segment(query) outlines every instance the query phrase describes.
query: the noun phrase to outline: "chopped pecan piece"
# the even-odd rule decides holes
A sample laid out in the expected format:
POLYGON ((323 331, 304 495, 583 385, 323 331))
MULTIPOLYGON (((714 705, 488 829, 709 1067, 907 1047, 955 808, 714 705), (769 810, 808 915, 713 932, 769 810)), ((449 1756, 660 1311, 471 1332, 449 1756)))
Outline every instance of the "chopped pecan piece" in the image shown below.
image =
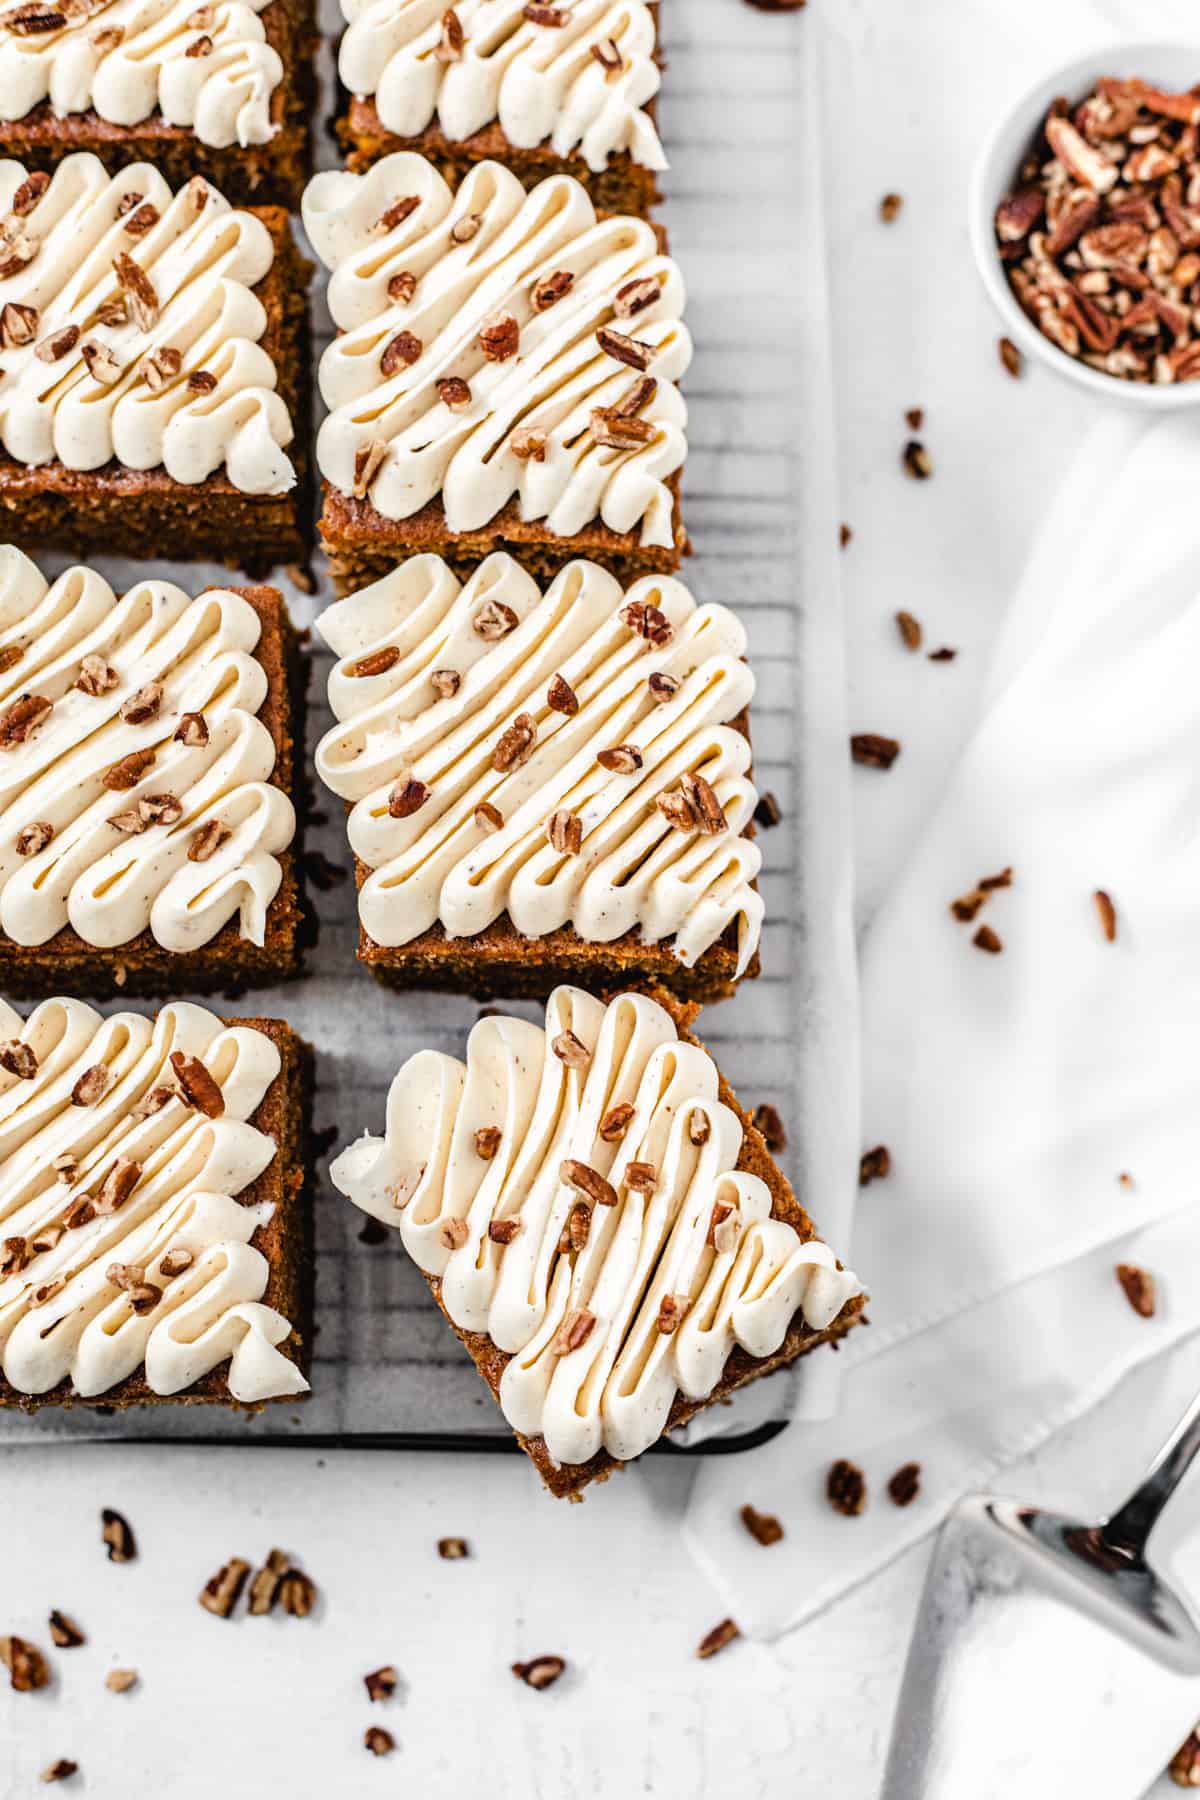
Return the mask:
POLYGON ((787 1135, 781 1118, 777 1110, 772 1104, 764 1102, 755 1107, 752 1117, 753 1124, 762 1135, 768 1149, 775 1153, 780 1153, 787 1148, 787 1135))
POLYGON ((919 1493, 921 1468, 918 1462, 908 1462, 897 1469, 889 1479, 887 1489, 889 1497, 896 1506, 903 1507, 909 1506, 919 1493))
POLYGON ((212 393, 218 386, 217 378, 211 372, 203 369, 199 369, 190 372, 187 377, 186 385, 189 391, 196 394, 205 394, 212 393))
POLYGON ((73 349, 81 336, 79 326, 71 323, 56 331, 38 345, 35 353, 39 359, 47 363, 58 362, 73 349))
POLYGON ((71 1779, 78 1771, 79 1765, 72 1758, 60 1757, 41 1771, 40 1781, 45 1784, 52 1784, 62 1780, 71 1779))
POLYGON ((27 1264, 30 1259, 30 1246, 24 1236, 15 1235, 4 1238, 0 1243, 0 1282, 20 1272, 27 1264))
POLYGON ((46 1687, 50 1679, 49 1669, 43 1654, 37 1647, 15 1635, 0 1637, 0 1661, 9 1673, 11 1688, 18 1692, 32 1692, 46 1687))
POLYGON ((713 1627, 703 1638, 697 1648, 697 1658, 707 1659, 719 1653, 742 1635, 739 1626, 730 1618, 726 1618, 713 1627))
POLYGON ((655 427, 648 421, 635 416, 626 415, 620 408, 593 408, 590 414, 590 430, 595 442, 601 446, 622 449, 637 449, 652 441, 655 436, 655 427))
POLYGON ((81 1107, 89 1107, 97 1103, 106 1093, 111 1082, 110 1072, 104 1064, 96 1064, 84 1071, 73 1086, 70 1098, 71 1104, 81 1107))
POLYGON ((401 777, 394 785, 389 793, 388 811, 391 818, 400 819, 412 816, 426 803, 430 796, 430 791, 424 783, 413 777, 401 777))
POLYGON ((509 440, 509 447, 518 460, 544 463, 548 439, 547 433, 543 430, 521 427, 512 433, 509 440))
POLYGON ((639 748, 629 744, 622 744, 603 749, 597 753, 596 760, 599 765, 610 772, 625 774, 634 773, 643 766, 643 757, 639 748))
POLYGON ((138 369, 151 392, 161 392, 178 376, 182 368, 182 352, 170 346, 162 346, 142 359, 138 369))
POLYGON ((503 1246, 510 1244, 517 1236, 521 1229, 520 1220, 514 1217, 492 1220, 489 1224, 487 1233, 489 1240, 503 1246))
POLYGON ((101 1215, 108 1215, 117 1211, 127 1200, 141 1178, 142 1166, 132 1159, 118 1157, 109 1170, 94 1200, 96 1212, 101 1215))
POLYGON ((127 252, 120 252, 113 260, 113 270, 119 285, 126 297, 134 321, 140 331, 149 331, 157 321, 159 314, 158 297, 152 281, 145 271, 127 252))
POLYGON ((389 1754, 395 1750, 395 1741, 392 1735, 385 1729, 376 1725, 368 1727, 364 1734, 364 1747, 377 1757, 389 1754))
POLYGON ((146 235, 159 221, 160 215, 158 209, 151 203, 145 202, 129 212, 125 219, 124 230, 129 235, 136 238, 146 235))
POLYGON ((16 643, 0 649, 0 674, 6 673, 23 659, 24 648, 16 643))
POLYGON ((1148 1271, 1130 1263, 1116 1264, 1116 1276, 1131 1307, 1142 1317, 1149 1318, 1155 1314, 1155 1284, 1153 1275, 1148 1271))
POLYGON ((159 682, 149 682, 124 701, 120 708, 120 716, 127 723, 135 725, 146 723, 155 718, 160 710, 163 690, 159 682))
POLYGON ((1023 369, 1023 359, 1020 351, 1008 336, 1003 336, 998 339, 997 345, 1000 361, 1007 373, 1015 379, 1021 376, 1023 369))
POLYGON ((775 828, 782 822, 783 814, 780 804, 773 792, 767 791, 760 795, 755 806, 753 816, 756 823, 765 829, 775 828))
POLYGON ((578 1308, 567 1313, 551 1345, 552 1354, 560 1357, 572 1353, 582 1347, 592 1335, 597 1322, 595 1316, 588 1309, 578 1308))
POLYGON ((269 1551, 265 1564, 255 1572, 250 1582, 248 1593, 248 1613, 253 1616, 262 1616, 270 1613, 276 1602, 283 1579, 289 1567, 289 1560, 282 1550, 274 1548, 269 1551))
POLYGON ((574 1032, 565 1029, 552 1040, 551 1048, 554 1054, 568 1067, 579 1069, 587 1067, 591 1059, 591 1053, 574 1032))
POLYGON ((475 1152, 482 1160, 489 1161, 493 1160, 499 1148, 502 1135, 500 1129, 494 1126, 485 1126, 477 1129, 474 1135, 475 1152))
POLYGON ((52 1640, 57 1647, 62 1648, 78 1647, 86 1643, 85 1635, 74 1621, 57 1609, 53 1609, 49 1615, 49 1629, 52 1640))
POLYGON ((186 712, 181 715, 179 724, 174 734, 174 741, 178 741, 189 747, 206 747, 210 740, 210 735, 205 717, 202 712, 186 712))
POLYGON ((108 1690, 115 1693, 124 1693, 130 1691, 138 1682, 138 1672, 131 1668, 115 1668, 110 1670, 105 1679, 105 1685, 108 1690))
POLYGON ((44 696, 31 693, 23 693, 0 714, 0 750, 12 750, 27 742, 45 722, 53 708, 53 702, 44 696))
POLYGON ((382 375, 388 378, 418 361, 423 351, 422 341, 409 331, 404 330, 395 334, 388 342, 381 356, 380 366, 382 375))
POLYGON ((972 945, 989 954, 999 954, 1003 948, 1003 942, 997 933, 989 925, 985 924, 979 927, 972 939, 972 945))
POLYGON ((393 1665, 385 1665, 370 1672, 363 1678, 369 1700, 373 1702, 385 1701, 393 1696, 398 1683, 397 1671, 393 1665))
POLYGON ((214 43, 212 37, 206 34, 201 34, 188 44, 184 53, 186 58, 202 58, 210 56, 214 50, 214 43))
POLYGON ((776 1516, 758 1512, 751 1504, 744 1504, 740 1510, 740 1517, 744 1526, 757 1543, 764 1547, 768 1547, 782 1540, 785 1534, 782 1524, 776 1516))
POLYGON ((539 1690, 549 1687, 562 1676, 566 1668, 566 1661, 560 1656, 551 1654, 538 1656, 526 1662, 515 1662, 511 1665, 513 1674, 530 1687, 539 1690))
POLYGON ((591 1220, 591 1210, 586 1204, 578 1203, 570 1209, 564 1231, 560 1239, 559 1249, 564 1253, 571 1251, 580 1252, 586 1245, 590 1234, 591 1220))
POLYGON ((316 1603, 317 1595, 316 1585, 308 1574, 292 1566, 285 1574, 279 1590, 279 1602, 285 1615, 301 1618, 310 1616, 316 1603))
POLYGON ((559 809, 551 815, 547 823, 547 837, 552 847, 561 853, 576 856, 581 851, 583 826, 581 817, 567 809, 559 809))
POLYGON ((49 186, 50 178, 49 173, 37 171, 29 174, 16 190, 10 203, 12 213, 18 217, 24 217, 33 211, 49 186))
POLYGON ((431 675, 430 679, 432 687, 439 697, 445 699, 455 697, 461 685, 461 676, 455 670, 443 669, 434 671, 431 675))
POLYGON ((37 821, 23 828, 18 834, 15 844, 18 855, 26 857, 38 854, 49 845, 55 835, 53 826, 45 821, 37 821))
POLYGON ((501 735, 492 752, 491 767, 498 772, 507 772, 525 762, 533 752, 536 742, 537 728, 533 716, 528 713, 520 713, 501 735))
POLYGON ((618 289, 613 302, 613 315, 620 319, 627 319, 635 316, 654 304, 660 297, 660 284, 655 277, 635 277, 618 289))
POLYGON ((181 1095, 186 1104, 210 1118, 220 1117, 225 1112, 225 1103, 221 1088, 200 1058, 181 1051, 173 1051, 169 1059, 181 1095))
POLYGON ((656 1319, 656 1328, 661 1335, 672 1335, 682 1322, 688 1304, 686 1296, 667 1294, 662 1297, 656 1319))
POLYGON ((661 672, 655 672, 649 676, 647 684, 650 693, 656 704, 664 705, 674 698, 680 687, 680 681, 676 678, 661 672))
POLYGON ((463 379, 456 377, 438 378, 435 385, 440 399, 451 411, 471 405, 472 395, 469 384, 463 379))
POLYGON ((624 1138, 634 1113, 634 1106, 626 1101, 612 1106, 601 1118, 598 1128, 598 1134, 604 1142, 618 1142, 624 1138))
POLYGON ((472 620, 472 628, 476 635, 487 642, 498 641, 517 627, 519 620, 515 611, 504 603, 491 599, 478 609, 472 620))
POLYGON ((574 690, 561 675, 556 673, 552 679, 547 691, 546 702, 550 709, 568 716, 573 716, 579 712, 579 701, 574 690))
POLYGON ((435 60, 443 63, 459 60, 463 54, 465 42, 463 27, 455 8, 448 8, 442 15, 440 37, 434 51, 435 60))
POLYGON ((859 1186, 864 1187, 869 1186, 874 1180, 886 1178, 890 1174, 891 1168, 890 1151, 882 1144, 864 1153, 860 1159, 859 1176, 859 1186))
POLYGON ((93 380, 104 386, 112 386, 121 378, 122 368, 116 357, 108 347, 93 340, 88 340, 81 345, 80 353, 93 380))
POLYGON ((0 344, 7 348, 20 348, 32 343, 38 330, 39 316, 37 309, 24 303, 8 302, 0 310, 0 344))
POLYGON ((542 312, 549 309, 569 292, 574 282, 574 274, 565 270, 558 270, 536 283, 532 289, 531 300, 535 311, 542 312))
POLYGON ((567 14, 564 9, 546 4, 536 4, 531 2, 523 6, 523 17, 533 23, 552 28, 563 28, 567 22, 567 14))
POLYGON ((505 820, 502 813, 491 803, 487 801, 482 801, 475 807, 473 815, 474 821, 477 827, 485 832, 492 833, 503 829, 505 820))
POLYGON ((852 758, 858 764, 884 770, 890 769, 902 749, 898 740, 873 733, 860 733, 852 736, 850 741, 852 758))
POLYGON ((450 237, 453 242, 460 245, 472 241, 478 234, 483 222, 483 215, 478 212, 460 217, 451 228, 450 237))
POLYGON ((565 1159, 560 1166, 560 1178, 564 1183, 585 1196, 592 1203, 611 1207, 617 1205, 618 1197, 615 1188, 596 1170, 578 1159, 565 1159))
POLYGON ((235 1556, 219 1569, 206 1583, 199 1596, 199 1604, 216 1617, 227 1619, 232 1615, 250 1572, 250 1565, 243 1559, 235 1556))
POLYGON ((914 652, 920 648, 922 641, 922 629, 920 623, 910 612, 901 611, 896 614, 896 622, 902 641, 907 649, 914 652))
POLYGON ((932 459, 923 444, 916 440, 910 440, 905 444, 902 454, 902 463, 907 474, 914 479, 923 480, 928 479, 933 473, 932 459))
POLYGON ((122 792, 133 789, 156 761, 154 749, 144 749, 130 753, 106 770, 102 778, 104 787, 112 791, 122 792))
POLYGON ((438 1540, 438 1553, 440 1558, 444 1560, 464 1560, 470 1555, 468 1541, 461 1537, 445 1537, 438 1540))
POLYGON ((680 776, 680 790, 703 835, 718 835, 728 829, 728 820, 712 787, 704 777, 688 771, 680 776))
POLYGON ((419 196, 411 195, 399 198, 383 213, 378 221, 378 228, 388 234, 410 216, 421 205, 419 196))
POLYGON ((376 440, 368 443, 359 448, 355 456, 352 492, 354 498, 364 499, 387 459, 388 449, 386 444, 376 440))
POLYGON ((399 271, 388 279, 387 290, 388 297, 393 303, 408 304, 414 296, 417 283, 417 276, 409 271, 399 271))
POLYGON ((1105 890, 1097 890, 1093 898, 1103 934, 1107 942, 1115 942, 1117 935, 1117 915, 1115 905, 1110 895, 1105 890))
POLYGON ((448 1218, 441 1227, 439 1237, 442 1244, 447 1250, 455 1251, 464 1247, 470 1237, 469 1228, 464 1220, 457 1218, 448 1218))
POLYGON ((171 1280, 186 1272, 194 1263, 194 1256, 192 1251, 184 1247, 177 1247, 169 1250, 161 1256, 158 1266, 158 1272, 164 1279, 171 1280))
POLYGON ((520 328, 517 319, 509 314, 500 313, 491 316, 480 329, 477 340, 484 357, 489 361, 502 362, 510 359, 517 354, 520 338, 520 328))
POLYGON ((653 1193, 657 1185, 657 1169, 652 1163, 640 1161, 631 1161, 626 1167, 624 1174, 624 1185, 634 1191, 646 1194, 653 1193))
POLYGON ((135 1538, 131 1528, 122 1514, 106 1507, 101 1513, 102 1527, 102 1540, 107 1550, 108 1561, 115 1563, 125 1563, 136 1559, 137 1551, 135 1538))
POLYGON ((90 697, 98 697, 116 687, 120 680, 118 673, 103 657, 93 653, 83 657, 75 686, 90 697))
POLYGON ((826 1493, 828 1501, 834 1510, 846 1516, 855 1516, 861 1514, 865 1507, 867 1495, 865 1479, 861 1470, 853 1463, 845 1459, 838 1459, 830 1466, 826 1481, 826 1493))
POLYGON ((596 339, 600 349, 610 358, 643 372, 648 368, 654 354, 653 348, 610 327, 602 326, 596 331, 596 339))
POLYGON ((689 833, 694 832, 698 825, 690 804, 681 790, 673 790, 660 793, 655 798, 655 807, 674 829, 689 833))
POLYGON ((218 819, 212 818, 199 826, 191 833, 188 844, 187 856, 189 861, 199 863, 209 860, 231 836, 229 829, 218 819))
POLYGON ((618 46, 611 37, 591 45, 590 54, 605 71, 607 78, 619 73, 625 68, 618 46))
POLYGON ((30 1080, 36 1076, 39 1064, 36 1054, 30 1045, 19 1039, 0 1041, 0 1069, 21 1080, 30 1080))
POLYGON ((674 630, 665 614, 657 606, 640 602, 630 602, 620 610, 619 617, 631 632, 656 648, 664 648, 673 640, 674 630))

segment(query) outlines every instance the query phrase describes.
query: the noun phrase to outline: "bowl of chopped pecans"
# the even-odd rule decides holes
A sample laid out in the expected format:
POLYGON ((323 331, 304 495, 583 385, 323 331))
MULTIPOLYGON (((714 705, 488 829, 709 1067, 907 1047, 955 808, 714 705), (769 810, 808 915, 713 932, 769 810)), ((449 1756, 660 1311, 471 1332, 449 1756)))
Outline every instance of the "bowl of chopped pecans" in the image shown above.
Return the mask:
POLYGON ((971 184, 969 220, 973 249, 985 287, 1004 321, 1005 333, 1019 349, 1100 395, 1158 411, 1200 403, 1200 31, 1194 44, 1141 43, 1106 46, 1059 69, 1026 93, 994 129, 977 162, 971 184), (1180 85, 1191 75, 1198 83, 1190 91, 1180 85))

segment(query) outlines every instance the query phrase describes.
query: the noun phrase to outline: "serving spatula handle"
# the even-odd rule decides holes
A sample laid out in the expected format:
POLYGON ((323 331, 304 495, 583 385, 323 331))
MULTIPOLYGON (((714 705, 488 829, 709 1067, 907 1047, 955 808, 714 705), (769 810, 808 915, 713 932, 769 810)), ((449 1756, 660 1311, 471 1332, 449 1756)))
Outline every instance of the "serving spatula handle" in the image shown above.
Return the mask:
POLYGON ((1163 1510, 1191 1465, 1200 1447, 1200 1396, 1199 1392, 1159 1452, 1143 1482, 1101 1529, 1101 1538, 1106 1547, 1120 1554, 1140 1559, 1150 1535, 1163 1510))

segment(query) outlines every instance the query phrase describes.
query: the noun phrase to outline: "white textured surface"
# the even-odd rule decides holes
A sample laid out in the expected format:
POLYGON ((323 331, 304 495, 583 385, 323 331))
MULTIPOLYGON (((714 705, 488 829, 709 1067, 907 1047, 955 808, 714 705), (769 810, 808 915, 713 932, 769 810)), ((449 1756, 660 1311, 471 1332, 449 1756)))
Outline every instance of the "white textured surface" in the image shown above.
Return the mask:
MULTIPOLYGON (((543 1500, 525 1469, 494 1458, 343 1457, 106 1448, 16 1450, 0 1455, 0 1528, 21 1553, 6 1560, 0 1623, 46 1642, 46 1608, 72 1611, 91 1636, 89 1648, 53 1655, 59 1686, 43 1696, 0 1695, 0 1796, 26 1795, 51 1757, 76 1756, 89 1795, 170 1792, 174 1800, 390 1792, 627 1800, 631 1795, 801 1797, 836 1790, 840 1800, 873 1800, 924 1556, 917 1550, 771 1652, 741 1643, 703 1666, 690 1652, 721 1609, 684 1554, 677 1528, 688 1471, 658 1463, 611 1483, 578 1509, 543 1500), (220 1624, 195 1607, 194 1591, 229 1554, 261 1555, 278 1541, 304 1562, 327 1595, 313 1620, 220 1624), (139 1564, 112 1568, 98 1545, 97 1509, 125 1506, 143 1544, 139 1564), (549 1649, 569 1656, 574 1673, 553 1692, 531 1695, 506 1673, 509 1660, 549 1649), (404 1700, 367 1706, 360 1675, 393 1657, 407 1680, 404 1700), (400 1752, 377 1765, 360 1748, 363 1728, 377 1721, 395 1731, 400 1752), (457 1531, 476 1541, 476 1562, 440 1564, 432 1540, 457 1531), (112 1697, 101 1684, 111 1662, 141 1666, 142 1691, 112 1697)), ((1032 77, 1055 51, 1045 6, 1033 0, 940 0, 901 10, 882 0, 821 0, 797 18, 744 14, 737 0, 710 0, 741 41, 787 48, 827 17, 840 27, 823 86, 837 141, 831 210, 843 511, 858 533, 845 561, 855 728, 897 732, 907 749, 890 777, 857 772, 857 826, 868 907, 922 815, 966 726, 998 614, 1055 471, 1086 420, 1086 409, 1046 376, 1011 385, 994 368, 994 324, 972 279, 961 221, 964 148, 983 130, 993 95, 1032 77), (911 662, 896 650, 892 612, 907 604, 962 654, 950 667, 911 662), (898 473, 904 407, 923 403, 938 478, 920 490, 898 473), (904 220, 888 234, 876 223, 877 198, 890 187, 906 194, 904 220)), ((1112 1500, 1200 1374, 1194 1346, 1170 1370, 1147 1369, 1004 1486, 1082 1509, 1112 1500)), ((1109 15, 1131 30, 1168 29, 1170 4, 1112 4, 1109 15)), ((756 1499, 753 1459, 745 1460, 745 1498, 756 1499)), ((1182 1496, 1175 1535, 1197 1515, 1182 1496)))

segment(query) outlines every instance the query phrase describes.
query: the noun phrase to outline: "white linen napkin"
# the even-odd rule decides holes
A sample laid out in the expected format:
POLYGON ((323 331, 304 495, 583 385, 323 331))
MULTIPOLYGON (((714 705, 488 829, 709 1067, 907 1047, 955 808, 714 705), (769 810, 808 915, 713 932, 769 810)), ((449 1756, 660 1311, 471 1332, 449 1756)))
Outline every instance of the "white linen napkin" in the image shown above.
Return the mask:
POLYGON ((798 1623, 933 1526, 953 1500, 1098 1400, 1128 1368, 1200 1326, 1200 1112, 1194 1092, 1200 1057, 1200 422, 1182 418, 1146 428, 1131 415, 1102 422, 1077 455, 1010 607, 974 733, 863 946, 864 1121, 868 1141, 888 1144, 893 1174, 861 1195, 852 1261, 872 1293, 871 1328, 853 1334, 841 1356, 847 1373, 841 1417, 819 1425, 798 1423, 754 1457, 708 1465, 698 1477, 687 1521, 690 1540, 744 1628, 770 1635, 798 1623), (825 1468, 841 1455, 865 1469, 872 1497, 855 1520, 835 1515, 823 1497, 825 1468), (1151 1268, 1159 1285, 1157 1316, 1145 1321, 1127 1303, 1113 1273, 1118 1260, 1151 1268), (969 925, 952 919, 948 902, 1009 865, 1014 877, 969 925), (786 1539, 765 1553, 745 1533, 736 1511, 745 1500, 785 1521, 786 1539), (902 1511, 885 1496, 887 1476, 910 1459, 923 1465, 920 1499, 902 1511), (1113 898, 1117 941, 1107 942, 1092 896, 1101 888, 1113 898), (987 955, 970 941, 983 922, 998 932, 1004 951, 987 955))

